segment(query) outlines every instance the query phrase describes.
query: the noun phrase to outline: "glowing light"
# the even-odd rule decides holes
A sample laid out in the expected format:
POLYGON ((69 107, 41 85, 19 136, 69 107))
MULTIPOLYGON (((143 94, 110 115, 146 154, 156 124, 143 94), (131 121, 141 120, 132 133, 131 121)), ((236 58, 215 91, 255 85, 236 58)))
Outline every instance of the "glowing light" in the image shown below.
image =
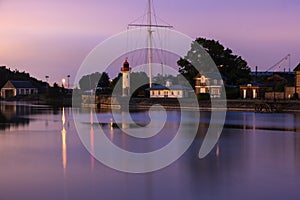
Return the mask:
POLYGON ((67 148, 66 137, 66 133, 67 133, 64 127, 63 128, 61 132, 62 134, 62 162, 63 168, 65 171, 67 164, 67 148))
POLYGON ((90 110, 90 138, 91 154, 91 170, 93 173, 94 169, 94 156, 93 158, 94 152, 94 136, 93 121, 93 116, 92 107, 90 110))
POLYGON ((63 77, 62 81, 62 85, 65 86, 66 81, 63 77))
POLYGON ((91 124, 90 133, 90 138, 91 152, 91 170, 93 173, 94 169, 94 156, 93 158, 94 152, 94 130, 92 125, 91 124))
POLYGON ((114 131, 113 124, 113 120, 114 119, 110 118, 110 140, 113 141, 114 137, 114 131))
POLYGON ((216 155, 218 158, 220 154, 220 150, 219 145, 218 143, 216 150, 216 155))
POLYGON ((65 122, 66 120, 64 106, 62 109, 62 125, 63 127, 61 131, 62 143, 62 163, 64 171, 65 172, 67 164, 67 145, 66 136, 67 132, 65 128, 65 122))
POLYGON ((63 129, 65 124, 66 118, 65 120, 65 115, 64 106, 62 109, 62 119, 63 129))

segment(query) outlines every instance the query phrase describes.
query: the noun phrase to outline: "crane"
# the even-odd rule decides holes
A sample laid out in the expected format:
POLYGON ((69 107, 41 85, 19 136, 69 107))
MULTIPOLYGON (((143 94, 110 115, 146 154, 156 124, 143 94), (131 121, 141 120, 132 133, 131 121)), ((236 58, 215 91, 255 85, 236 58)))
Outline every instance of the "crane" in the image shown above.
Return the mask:
POLYGON ((288 54, 280 60, 275 64, 266 70, 265 72, 269 72, 269 71, 274 69, 276 67, 277 67, 276 69, 280 69, 281 65, 282 66, 284 62, 288 61, 289 63, 288 68, 289 66, 289 71, 290 69, 290 59, 291 55, 289 54, 288 54))

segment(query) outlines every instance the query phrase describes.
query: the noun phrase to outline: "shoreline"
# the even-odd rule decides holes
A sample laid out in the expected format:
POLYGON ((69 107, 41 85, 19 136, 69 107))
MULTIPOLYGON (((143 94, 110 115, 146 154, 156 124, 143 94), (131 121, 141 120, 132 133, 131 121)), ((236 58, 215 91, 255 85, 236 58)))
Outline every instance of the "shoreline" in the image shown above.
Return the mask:
MULTIPOLYGON (((208 111, 217 110, 224 111, 224 104, 225 104, 223 100, 215 100, 215 107, 211 109, 211 102, 206 100, 198 102, 198 105, 189 104, 190 101, 188 99, 181 107, 177 99, 159 99, 137 98, 130 99, 129 110, 143 110, 156 107, 159 108, 162 106, 168 110, 179 110, 177 109, 190 110, 208 111)), ((253 100, 243 100, 240 99, 236 100, 226 100, 226 111, 245 112, 258 112, 255 108, 256 104, 260 102, 274 104, 279 108, 275 111, 270 111, 269 113, 279 112, 296 113, 300 112, 300 100, 288 100, 284 101, 282 100, 274 102, 273 101, 253 100)), ((122 105, 122 98, 106 97, 101 97, 97 103, 93 104, 83 104, 77 107, 91 107, 105 109, 121 109, 127 107, 126 104, 122 105)), ((31 104, 35 106, 43 106, 68 107, 72 107, 72 103, 71 99, 65 100, 63 102, 35 101, 8 101, 0 100, 1 103, 6 101, 6 104, 15 104, 12 102, 18 102, 18 104, 31 104)), ((263 111, 261 112, 269 112, 263 111)))
MULTIPOLYGON (((193 105, 193 101, 185 98, 183 105, 180 105, 177 99, 160 99, 138 98, 133 98, 129 100, 128 98, 106 97, 100 97, 94 106, 99 108, 103 108, 122 109, 122 107, 126 108, 139 110, 140 109, 148 109, 153 106, 158 105, 163 106, 165 109, 174 110, 178 109, 193 110, 196 108, 201 111, 205 111, 218 110, 218 109, 223 110, 226 103, 226 111, 257 112, 268 112, 272 113, 277 112, 287 112, 291 113, 296 112, 300 112, 300 100, 279 100, 275 101, 261 100, 241 100, 243 99, 226 100, 226 102, 223 100, 214 100, 214 108, 211 107, 211 101, 207 100, 198 101, 198 105, 193 105), (264 107, 261 110, 257 109, 260 106, 268 106, 268 109, 264 107), (131 102, 126 106, 126 102, 131 102)), ((87 105, 88 108, 91 105, 87 105)))

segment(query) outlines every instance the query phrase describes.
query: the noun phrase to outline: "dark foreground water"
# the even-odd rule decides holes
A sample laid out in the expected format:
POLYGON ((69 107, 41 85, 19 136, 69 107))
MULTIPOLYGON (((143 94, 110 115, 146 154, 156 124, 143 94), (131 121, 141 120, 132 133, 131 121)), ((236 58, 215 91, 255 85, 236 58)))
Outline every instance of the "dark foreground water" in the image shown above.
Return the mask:
MULTIPOLYGON (((2 102, 0 117, 0 200, 23 199, 123 199, 214 199, 250 199, 295 200, 300 198, 300 115, 287 113, 276 114, 239 112, 228 112, 225 127, 219 141, 211 153, 202 160, 197 156, 210 114, 201 111, 201 125, 195 141, 185 154, 178 161, 163 169, 155 172, 144 174, 129 174, 110 169, 93 158, 82 144, 76 131, 73 120, 72 110, 67 108, 63 109, 53 109, 46 107, 6 104, 2 102)), ((165 133, 160 139, 154 138, 153 145, 140 145, 133 141, 125 139, 127 149, 139 152, 146 149, 151 151, 164 145, 170 141, 172 132, 176 132, 178 128, 179 111, 168 111, 168 118, 165 133)), ((106 134, 113 142, 122 147, 125 135, 111 118, 110 113, 104 112, 97 115, 106 134)), ((149 120, 144 112, 138 112, 132 114, 139 124, 146 124, 149 120)), ((87 133, 93 144, 93 124, 86 124, 91 127, 87 133)), ((88 119, 89 111, 85 111, 82 115, 88 119)), ((131 126, 127 124, 118 125, 131 126)))

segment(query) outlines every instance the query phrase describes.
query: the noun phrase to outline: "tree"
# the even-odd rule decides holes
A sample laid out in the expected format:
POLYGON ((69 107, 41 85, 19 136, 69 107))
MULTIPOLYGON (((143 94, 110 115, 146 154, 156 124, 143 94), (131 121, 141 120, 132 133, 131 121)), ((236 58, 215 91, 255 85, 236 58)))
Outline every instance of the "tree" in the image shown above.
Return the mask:
POLYGON ((47 92, 46 91, 46 87, 47 83, 30 76, 30 74, 25 72, 26 71, 20 72, 20 71, 16 69, 12 71, 10 68, 6 68, 6 66, 0 66, 0 88, 9 80, 14 80, 29 81, 31 82, 33 86, 37 87, 39 91, 39 94, 47 92))
POLYGON ((48 90, 47 97, 49 98, 58 99, 56 98, 61 98, 63 95, 63 91, 62 93, 63 88, 61 87, 55 82, 53 85, 53 87, 50 87, 48 90))
POLYGON ((110 85, 109 77, 107 73, 105 72, 101 73, 97 72, 91 74, 83 76, 79 81, 79 85, 81 90, 86 91, 84 90, 89 90, 93 89, 94 90, 97 86, 100 87, 109 87, 110 85))
POLYGON ((145 72, 131 72, 130 77, 130 84, 132 88, 136 86, 140 87, 141 86, 145 85, 149 83, 149 78, 145 72))
POLYGON ((122 73, 119 73, 118 76, 113 79, 110 85, 111 91, 114 91, 115 94, 121 95, 122 91, 122 73))
POLYGON ((167 74, 163 76, 163 75, 159 73, 158 75, 157 73, 157 75, 153 77, 154 83, 161 84, 161 85, 165 85, 167 80, 171 81, 173 85, 174 84, 177 84, 178 82, 178 78, 173 76, 174 75, 167 74))
POLYGON ((214 62, 221 74, 224 79, 224 82, 229 85, 239 85, 248 83, 251 79, 250 74, 250 69, 246 61, 241 58, 241 56, 235 55, 232 54, 232 50, 228 48, 225 49, 224 46, 219 43, 219 41, 204 39, 206 38, 198 38, 191 44, 191 50, 187 54, 186 58, 182 58, 177 62, 180 67, 179 72, 189 81, 192 86, 194 86, 194 82, 193 78, 199 73, 195 68, 192 62, 187 58, 191 58, 202 65, 204 71, 206 72, 212 69, 206 68, 205 64, 210 62, 209 61, 202 51, 201 53, 201 49, 197 48, 199 43, 203 48, 210 56, 214 62))
POLYGON ((130 89, 133 97, 142 96, 146 96, 146 89, 149 88, 149 78, 145 72, 132 72, 130 76, 130 89))
POLYGON ((110 87, 110 82, 109 78, 110 79, 108 74, 105 72, 103 72, 98 83, 98 87, 106 88, 110 87))

